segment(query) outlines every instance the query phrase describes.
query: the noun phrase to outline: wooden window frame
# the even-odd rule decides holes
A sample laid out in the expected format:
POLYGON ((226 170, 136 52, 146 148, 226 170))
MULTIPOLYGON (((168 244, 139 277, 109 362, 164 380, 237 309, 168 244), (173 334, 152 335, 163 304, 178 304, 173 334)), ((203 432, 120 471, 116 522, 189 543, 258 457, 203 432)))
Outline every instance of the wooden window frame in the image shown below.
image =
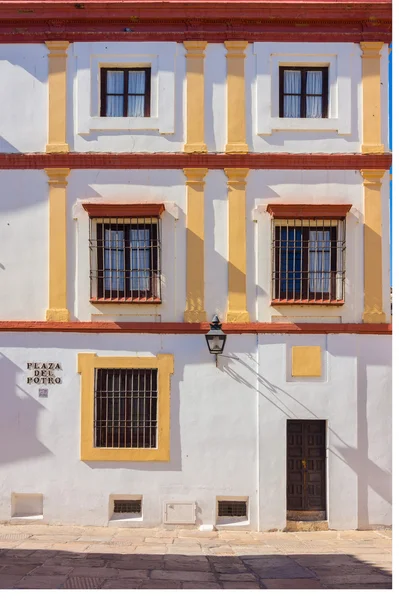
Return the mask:
POLYGON ((306 94, 306 73, 309 71, 318 71, 322 72, 322 117, 319 118, 328 118, 328 73, 329 67, 316 67, 308 66, 304 67, 288 66, 279 66, 279 118, 293 118, 284 116, 284 96, 293 94, 285 94, 284 89, 284 71, 297 71, 301 72, 301 94, 300 92, 301 104, 300 117, 294 117, 297 118, 310 118, 306 116, 306 97, 312 94, 306 94))
POLYGON ((81 445, 80 457, 82 461, 170 461, 170 414, 171 376, 174 371, 174 356, 170 354, 159 354, 153 357, 121 356, 98 356, 94 353, 78 353, 78 371, 81 375, 81 445), (95 430, 94 426, 95 408, 95 369, 158 369, 158 435, 157 448, 107 448, 95 446, 95 430))
POLYGON ((159 223, 140 223, 140 229, 147 229, 150 231, 151 259, 151 266, 149 278, 150 290, 135 290, 130 287, 132 271, 131 264, 130 231, 137 228, 134 224, 125 224, 121 225, 109 223, 100 223, 96 222, 97 247, 97 297, 102 299, 117 300, 123 298, 127 301, 130 300, 149 300, 160 299, 155 293, 157 284, 154 280, 153 273, 158 273, 158 254, 161 250, 159 236, 159 223), (105 243, 105 231, 108 230, 120 231, 122 226, 124 234, 124 264, 126 265, 124 277, 124 289, 127 293, 127 296, 116 289, 108 290, 105 296, 104 283, 104 272, 105 270, 103 258, 105 243), (98 276, 101 272, 102 277, 98 276))
POLYGON ((135 95, 144 96, 144 113, 143 117, 151 117, 151 67, 100 67, 100 116, 110 118, 106 116, 107 102, 107 98, 110 94, 107 93, 107 73, 110 71, 119 71, 124 73, 123 102, 123 115, 119 115, 115 118, 128 117, 128 99, 129 95, 135 95), (145 90, 144 94, 128 94, 128 72, 137 72, 139 71, 145 71, 145 90))

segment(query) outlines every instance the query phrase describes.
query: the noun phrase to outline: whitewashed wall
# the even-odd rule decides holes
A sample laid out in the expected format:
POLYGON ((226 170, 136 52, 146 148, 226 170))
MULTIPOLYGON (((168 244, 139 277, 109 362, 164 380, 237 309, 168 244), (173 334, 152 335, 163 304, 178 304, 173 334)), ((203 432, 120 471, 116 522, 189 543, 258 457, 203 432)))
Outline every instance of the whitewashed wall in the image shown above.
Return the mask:
POLYGON ((250 529, 284 529, 286 510, 286 419, 326 419, 328 428, 327 443, 327 509, 330 529, 343 529, 391 524, 391 442, 389 433, 391 420, 391 390, 390 386, 391 340, 389 336, 347 335, 312 336, 262 335, 228 336, 225 358, 219 358, 219 368, 207 351, 204 336, 154 335, 105 335, 38 333, 0 335, 0 376, 2 383, 0 402, 3 426, 0 438, 0 520, 10 520, 11 493, 39 493, 44 495, 44 520, 48 522, 107 525, 109 496, 113 494, 143 494, 143 527, 161 524, 163 501, 197 501, 197 523, 215 524, 216 496, 248 496, 250 505, 250 529), (77 353, 89 351, 108 356, 154 355, 160 352, 175 354, 175 367, 171 382, 171 458, 169 463, 125 463, 83 462, 79 460, 80 402, 80 376, 77 372, 77 353), (323 350, 323 374, 319 380, 291 381, 290 374, 291 345, 320 345, 323 350), (38 386, 26 384, 26 363, 33 361, 61 361, 63 384, 49 387, 48 399, 38 399, 38 386))
POLYGON ((0 320, 44 320, 48 301, 48 238, 49 222, 47 174, 43 171, 12 171, 2 170, 0 176, 0 320))
POLYGON ((0 152, 12 153, 29 152, 44 152, 47 141, 48 115, 48 88, 47 84, 48 70, 47 47, 43 44, 0 44, 0 79, 2 83, 0 87, 0 103, 2 114, 0 121, 0 152))
MULTIPOLYGON (((68 286, 68 307, 73 319, 82 321, 99 320, 117 320, 182 321, 185 308, 186 288, 186 180, 182 170, 72 170, 68 178, 67 194, 68 286), (89 301, 89 217, 81 206, 83 201, 132 202, 163 202, 167 208, 162 217, 162 305, 92 305, 89 301)), ((248 308, 252 322, 290 321, 361 322, 363 307, 363 178, 357 171, 302 171, 256 170, 249 173, 247 180, 247 287, 248 308), (325 306, 309 307, 303 306, 271 307, 271 219, 265 208, 269 202, 304 203, 334 203, 353 204, 347 219, 347 277, 345 303, 342 307, 325 306)), ((0 207, 1 252, 0 257, 0 307, 1 319, 44 319, 48 294, 48 191, 47 176, 41 171, 10 171, 0 173, 2 196, 0 207)), ((223 319, 227 310, 228 282, 228 205, 226 176, 222 170, 210 170, 206 176, 205 195, 205 306, 209 320, 216 311, 223 319)), ((383 267, 384 311, 390 320, 389 275, 389 177, 387 173, 382 186, 383 206, 383 267)))

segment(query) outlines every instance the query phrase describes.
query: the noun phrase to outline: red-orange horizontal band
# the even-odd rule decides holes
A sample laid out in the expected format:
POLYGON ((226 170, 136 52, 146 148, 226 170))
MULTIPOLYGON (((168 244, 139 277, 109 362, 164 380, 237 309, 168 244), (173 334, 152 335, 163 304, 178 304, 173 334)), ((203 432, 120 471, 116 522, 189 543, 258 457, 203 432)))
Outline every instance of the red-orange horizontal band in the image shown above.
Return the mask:
MULTIPOLYGON (((111 322, 61 322, 39 321, 0 321, 0 332, 33 332, 37 331, 48 332, 93 333, 184 334, 204 334, 210 329, 209 322, 195 323, 111 322)), ((284 333, 291 334, 365 334, 392 335, 392 324, 383 324, 351 323, 346 324, 316 323, 263 323, 253 322, 251 323, 222 323, 222 330, 229 334, 280 334, 284 333)))
POLYGON ((83 203, 82 205, 91 217, 159 217, 164 212, 165 208, 163 203, 152 204, 148 203, 138 204, 94 203, 83 203))
POLYGON ((252 153, 244 154, 206 153, 202 154, 186 153, 74 153, 0 153, 0 169, 34 169, 57 168, 84 169, 173 169, 196 168, 221 169, 230 168, 301 170, 307 169, 314 170, 359 170, 364 169, 389 170, 392 163, 392 153, 378 154, 349 154, 343 153, 327 154, 305 153, 301 154, 281 153, 252 153))
POLYGON ((267 211, 275 218, 344 218, 350 210, 352 206, 351 204, 292 204, 270 203, 267 207, 267 211))

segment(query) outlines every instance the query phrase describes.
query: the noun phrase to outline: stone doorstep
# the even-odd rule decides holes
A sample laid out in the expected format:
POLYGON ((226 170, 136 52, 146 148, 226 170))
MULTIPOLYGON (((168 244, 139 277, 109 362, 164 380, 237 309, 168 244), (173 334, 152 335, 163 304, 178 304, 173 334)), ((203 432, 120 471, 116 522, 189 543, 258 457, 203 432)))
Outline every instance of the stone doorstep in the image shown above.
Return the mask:
POLYGON ((285 531, 290 532, 305 532, 328 531, 328 521, 322 520, 324 521, 291 521, 287 520, 285 531))

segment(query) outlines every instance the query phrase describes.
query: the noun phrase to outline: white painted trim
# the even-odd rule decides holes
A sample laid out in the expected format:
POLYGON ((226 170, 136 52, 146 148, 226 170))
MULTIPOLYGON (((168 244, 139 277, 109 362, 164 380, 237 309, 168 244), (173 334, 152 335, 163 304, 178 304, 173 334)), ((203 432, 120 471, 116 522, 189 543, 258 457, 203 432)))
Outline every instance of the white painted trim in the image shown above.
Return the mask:
POLYGON ((150 42, 142 43, 135 42, 123 43, 102 43, 98 42, 93 44, 81 43, 74 43, 74 54, 77 58, 76 95, 75 99, 76 107, 76 134, 87 135, 92 131, 158 131, 162 134, 173 134, 175 127, 175 59, 177 51, 177 44, 169 42, 161 43, 150 42), (151 68, 151 116, 138 118, 130 117, 100 117, 100 66, 128 66, 146 66, 151 68))
POLYGON ((351 59, 352 53, 348 54, 347 44, 300 44, 290 43, 284 44, 284 52, 272 52, 276 47, 275 43, 254 42, 253 49, 256 59, 256 116, 255 123, 257 135, 270 135, 275 131, 336 131, 342 135, 351 135, 351 59), (322 119, 291 119, 279 117, 279 65, 303 66, 308 65, 329 66, 329 97, 328 118, 322 119))

